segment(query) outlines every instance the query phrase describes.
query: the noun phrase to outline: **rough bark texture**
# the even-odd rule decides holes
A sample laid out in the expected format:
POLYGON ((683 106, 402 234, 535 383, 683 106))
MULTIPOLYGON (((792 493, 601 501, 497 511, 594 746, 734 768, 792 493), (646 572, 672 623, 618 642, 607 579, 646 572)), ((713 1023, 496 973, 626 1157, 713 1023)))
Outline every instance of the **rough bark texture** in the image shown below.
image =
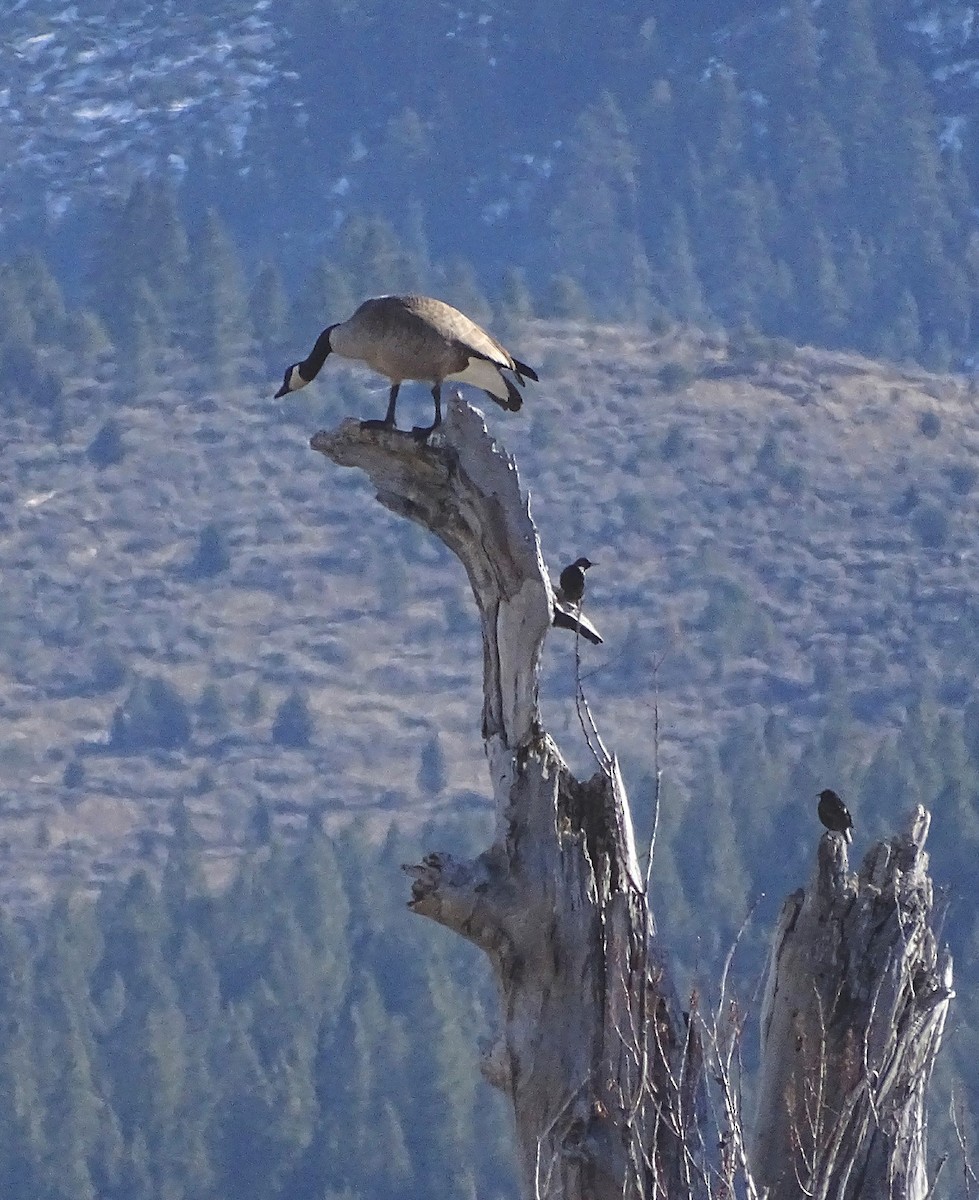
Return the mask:
POLYGON ((695 1037, 689 1032, 655 941, 618 766, 610 759, 586 784, 576 781, 540 724, 536 673, 543 639, 550 626, 552 595, 532 520, 511 458, 493 444, 478 413, 455 401, 435 445, 421 445, 408 435, 345 423, 335 433, 317 433, 311 445, 339 463, 365 469, 384 505, 428 527, 456 553, 466 568, 479 609, 484 643, 483 729, 498 813, 497 840, 484 854, 466 863, 435 853, 414 869, 411 908, 463 934, 488 954, 499 988, 504 1025, 483 1056, 483 1073, 513 1101, 524 1193, 573 1200, 618 1200, 627 1195, 697 1196, 698 1122, 694 1109, 701 1074, 695 1037))
MULTIPOLYGON (((413 868, 412 909, 466 936, 489 956, 499 990, 502 1019, 499 1037, 483 1051, 483 1073, 513 1101, 524 1196, 567 1200, 759 1195, 746 1170, 731 1080, 714 1023, 681 1012, 654 930, 633 840, 627 800, 615 759, 599 748, 594 778, 576 781, 541 725, 536 684, 542 644, 550 625, 553 596, 515 464, 490 438, 480 415, 455 399, 441 431, 427 445, 394 430, 365 429, 353 420, 311 439, 313 447, 340 464, 364 469, 383 504, 434 532, 463 562, 480 612, 484 650, 483 731, 497 811, 495 842, 472 862, 435 853, 413 868), (707 1084, 721 1088, 719 1129, 708 1130, 707 1084)), ((844 844, 833 835, 822 839, 814 884, 789 900, 777 936, 763 1032, 763 1086, 753 1151, 758 1178, 783 1196, 873 1196, 923 1196, 921 1190, 887 1190, 895 1179, 923 1180, 922 1098, 950 994, 948 958, 938 957, 929 927, 931 893, 921 849, 926 823, 920 818, 905 837, 871 852, 858 881, 847 878, 844 844), (813 1079, 818 1080, 816 1118, 811 1119, 813 1079), (796 1175, 814 1185, 804 1194, 796 1175)))
POLYGON ((762 1067, 750 1159, 755 1180, 775 1200, 825 1196, 837 1200, 924 1200, 927 1194, 924 1096, 940 1042, 952 991, 952 961, 946 949, 938 947, 932 929, 932 889, 924 845, 930 821, 925 809, 914 810, 903 833, 870 849, 857 875, 848 872, 847 847, 842 837, 829 833, 822 837, 811 885, 786 899, 774 938, 761 1026, 762 1067))

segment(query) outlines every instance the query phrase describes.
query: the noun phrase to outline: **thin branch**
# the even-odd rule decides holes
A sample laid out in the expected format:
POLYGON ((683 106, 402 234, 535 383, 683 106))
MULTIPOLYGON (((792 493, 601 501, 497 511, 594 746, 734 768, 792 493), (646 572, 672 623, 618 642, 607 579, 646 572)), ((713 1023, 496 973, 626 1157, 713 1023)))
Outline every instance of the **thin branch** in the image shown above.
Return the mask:
POLYGON ((972 1200, 972 1183, 979 1183, 979 1179, 971 1165, 968 1147, 961 1117, 961 1103, 956 1107, 954 1092, 950 1101, 950 1114, 957 1141, 961 1152, 964 1188, 966 1200, 972 1200))
POLYGON ((660 747, 659 734, 660 723, 659 706, 659 688, 658 673, 666 657, 665 653, 654 663, 652 672, 654 684, 654 720, 653 724, 654 786, 652 825, 648 850, 644 885, 646 893, 648 893, 659 820, 661 788, 661 774, 659 756, 660 747))
POLYGON ((612 757, 602 740, 589 708, 582 688, 580 666, 580 629, 581 603, 579 599, 574 606, 576 617, 575 642, 575 680, 576 708, 580 724, 588 747, 600 770, 607 776, 610 772, 612 757))

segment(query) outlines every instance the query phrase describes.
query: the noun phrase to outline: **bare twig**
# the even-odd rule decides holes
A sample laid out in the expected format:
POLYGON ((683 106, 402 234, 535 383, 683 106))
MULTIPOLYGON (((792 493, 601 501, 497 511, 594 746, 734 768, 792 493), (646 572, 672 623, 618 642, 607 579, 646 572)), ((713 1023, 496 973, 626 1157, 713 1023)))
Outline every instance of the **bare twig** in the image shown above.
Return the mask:
POLYGON ((650 878, 658 829, 661 789, 661 773, 659 757, 660 745, 659 732, 660 722, 658 673, 666 657, 665 652, 653 665, 654 696, 653 723, 654 787, 652 823, 648 850, 645 877, 645 890, 648 896, 650 878))
POLYGON ((587 703, 582 687, 580 665, 580 630, 581 602, 577 601, 574 606, 576 618, 575 639, 575 683, 576 709, 580 724, 588 747, 599 768, 603 773, 608 774, 611 767, 612 757, 602 740, 587 703))

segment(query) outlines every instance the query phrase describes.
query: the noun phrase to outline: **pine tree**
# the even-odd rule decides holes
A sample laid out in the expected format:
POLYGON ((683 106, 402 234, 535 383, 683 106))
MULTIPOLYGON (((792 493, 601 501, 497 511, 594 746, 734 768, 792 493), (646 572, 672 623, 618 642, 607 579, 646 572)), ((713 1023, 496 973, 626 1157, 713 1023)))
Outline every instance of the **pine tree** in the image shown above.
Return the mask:
POLYGON ((824 345, 839 345, 843 337, 849 317, 847 293, 841 282, 832 250, 832 243, 822 228, 817 225, 812 229, 809 250, 809 263, 812 273, 807 281, 810 312, 812 340, 824 345))
POLYGON ((4 909, 0 909, 0 1093, 4 1098, 0 1111, 0 1190, 4 1196, 36 1196, 40 1188, 40 1164, 45 1151, 42 1105, 34 1053, 38 1016, 34 1001, 34 970, 24 938, 4 909))
POLYGON ((350 909, 335 845, 322 828, 311 821, 309 830, 297 849, 289 874, 288 895, 295 916, 314 951, 319 975, 318 990, 323 1011, 329 1013, 338 1006, 347 986, 350 969, 348 929, 350 909))
POLYGON ((512 330, 517 330, 535 316, 533 299, 524 273, 520 268, 509 266, 504 271, 499 306, 502 321, 512 330))
POLYGON ((882 352, 899 361, 917 358, 921 352, 922 340, 918 306, 912 293, 906 287, 899 296, 897 311, 891 324, 882 337, 881 344, 882 352))
POLYGON ((23 298, 34 324, 37 338, 46 345, 57 345, 64 339, 67 313, 61 288, 44 259, 37 252, 31 251, 19 256, 13 264, 14 271, 21 284, 23 298))
POLYGON ((419 792, 424 796, 437 796, 444 791, 447 783, 447 776, 444 752, 439 734, 435 732, 422 747, 421 759, 417 782, 419 792))
POLYGON ((667 311, 682 320, 701 324, 707 317, 707 308, 690 241, 688 224, 682 207, 675 204, 662 235, 658 240, 658 269, 655 273, 655 296, 667 311))
POLYGON ((119 421, 113 417, 109 417, 100 428, 86 450, 86 455, 99 471, 120 463, 124 458, 126 452, 119 421))
POLYGON ((724 192, 712 189, 711 197, 718 226, 712 256, 719 268, 713 280, 705 268, 711 306, 728 326, 759 326, 766 295, 775 287, 775 265, 768 244, 768 233, 776 227, 771 215, 764 212, 767 198, 764 190, 754 178, 746 177, 724 197, 724 192))
POLYGON ((692 95, 689 121, 694 143, 707 181, 712 188, 721 189, 727 184, 735 184, 744 171, 744 145, 747 127, 743 101, 734 72, 726 65, 715 62, 702 78, 692 95))
POLYGON ((341 230, 338 241, 338 260, 349 279, 356 295, 361 296, 402 293, 423 290, 425 281, 425 267, 398 236, 390 223, 378 216, 367 216, 358 213, 350 217, 341 230))
POLYGON ((110 733, 111 745, 122 752, 134 752, 154 748, 174 750, 186 745, 190 740, 192 728, 188 706, 174 686, 162 677, 137 678, 124 702, 117 707, 113 715, 110 733))
POLYGON ((778 23, 768 63, 769 94, 782 94, 786 108, 797 111, 804 111, 812 108, 819 91, 820 83, 819 74, 820 70, 819 31, 813 18, 813 7, 810 0, 788 0, 777 16, 778 23))
POLYGON ((294 689, 281 703, 273 720, 271 733, 273 744, 291 748, 301 748, 307 746, 314 736, 315 728, 310 711, 307 697, 299 689, 294 689))
POLYGON ((101 359, 107 356, 112 350, 112 344, 107 330, 97 314, 88 309, 76 309, 68 313, 64 329, 64 346, 78 366, 85 369, 93 369, 101 359))
POLYGON ((169 344, 171 335, 171 321, 158 295, 147 280, 140 278, 130 284, 127 310, 117 317, 115 331, 117 344, 126 361, 125 369, 118 374, 118 387, 123 400, 133 401, 151 392, 156 385, 163 352, 169 344))
POLYGON ((287 350, 290 331, 290 308, 280 272, 274 264, 266 263, 259 268, 248 301, 248 317, 260 350, 267 363, 278 363, 287 350))
POLYGON ((847 223, 862 229, 870 213, 876 225, 889 209, 890 198, 886 181, 886 149, 890 135, 884 104, 884 92, 887 76, 878 56, 874 26, 869 0, 845 0, 826 10, 827 40, 823 53, 824 87, 830 121, 841 140, 849 183, 846 194, 847 223))
POLYGON ((263 797, 258 797, 253 805, 249 819, 249 829, 251 840, 255 846, 267 846, 271 844, 274 832, 273 813, 268 801, 263 797))
POLYGON ((292 338, 301 346, 311 347, 314 339, 326 325, 344 320, 351 315, 357 304, 355 287, 350 275, 333 261, 324 259, 317 263, 302 285, 299 296, 292 312, 291 323, 292 338))
POLYGON ((588 296, 604 313, 622 312, 621 283, 634 274, 637 246, 642 247, 638 225, 638 162, 624 115, 610 92, 604 92, 598 102, 585 110, 577 120, 564 194, 550 217, 556 239, 557 263, 579 281, 588 280, 588 296))
POLYGON ((10 264, 2 264, 0 268, 0 349, 5 349, 11 345, 33 347, 37 335, 36 326, 29 307, 24 283, 20 276, 10 264))
POLYGON ((918 800, 909 769, 909 765, 892 740, 888 738, 882 740, 876 752, 863 773, 859 786, 858 809, 864 815, 864 829, 868 838, 876 837, 876 831, 882 827, 881 814, 897 811, 906 811, 918 800))
POLYGON ((195 826, 193 818, 184 798, 180 796, 170 807, 169 816, 172 832, 167 844, 167 857, 161 879, 160 892, 169 922, 177 929, 193 924, 202 905, 202 899, 207 891, 201 857, 204 841, 195 826))
POLYGON ((251 345, 252 335, 248 312, 248 299, 243 271, 236 248, 216 210, 210 209, 195 250, 195 313, 196 344, 209 378, 224 387, 232 384, 237 377, 241 359, 251 345))
POLYGON ((192 579, 198 580, 209 579, 228 570, 231 564, 231 558, 227 535, 221 527, 214 522, 209 522, 201 528, 193 557, 187 568, 187 574, 192 579))
POLYGON ((97 250, 90 275, 92 305, 104 320, 114 339, 131 322, 135 296, 143 285, 157 298, 165 315, 168 331, 174 327, 186 299, 189 257, 186 233, 178 215, 175 194, 167 182, 139 179, 134 185, 126 201, 108 213, 104 223, 105 233, 97 250))
POLYGON ((195 724, 197 729, 215 736, 226 734, 230 726, 230 716, 220 688, 215 682, 211 681, 204 685, 195 710, 195 724))
POLYGON ((465 313, 478 324, 488 327, 492 322, 492 309, 488 300, 480 287, 472 264, 460 258, 454 258, 450 265, 446 275, 444 290, 444 299, 465 313))
POLYGON ((248 1031, 248 1013, 235 1007, 229 1012, 223 1044, 217 1049, 222 1065, 214 1116, 215 1143, 216 1190, 218 1195, 242 1197, 242 1200, 263 1200, 270 1195, 269 1181, 270 1163, 266 1152, 267 1130, 274 1117, 272 1091, 248 1031))

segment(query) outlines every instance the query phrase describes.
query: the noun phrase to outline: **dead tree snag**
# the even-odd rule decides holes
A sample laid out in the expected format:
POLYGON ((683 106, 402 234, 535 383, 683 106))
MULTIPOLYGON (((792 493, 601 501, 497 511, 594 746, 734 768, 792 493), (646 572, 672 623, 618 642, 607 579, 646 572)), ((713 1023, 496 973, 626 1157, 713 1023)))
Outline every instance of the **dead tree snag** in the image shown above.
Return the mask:
MULTIPOLYGON (((553 598, 536 531, 512 458, 492 441, 479 414, 456 398, 437 437, 422 445, 407 434, 346 422, 335 431, 315 434, 311 446, 339 464, 365 470, 383 505, 432 531, 457 555, 468 575, 481 620, 484 662, 482 727, 497 813, 494 844, 470 862, 434 852, 412 868, 412 909, 462 934, 488 954, 498 989, 502 1018, 499 1036, 483 1053, 483 1072, 513 1103, 524 1197, 569 1200, 696 1200, 707 1196, 762 1195, 751 1178, 746 1139, 734 1095, 731 1061, 716 1021, 682 1011, 656 934, 634 841, 627 797, 614 757, 583 783, 574 778, 542 725, 538 704, 538 671, 543 640, 551 624, 553 598)), ((803 1086, 773 1062, 771 1096, 760 1112, 752 1148, 762 1178, 774 1179, 777 1158, 795 1145, 779 1112, 779 1096, 803 1086)), ((874 886, 899 897, 888 933, 905 938, 904 893, 896 884, 897 852, 878 865, 874 886)), ((771 996, 766 1011, 766 1057, 775 1038, 800 1036, 771 996)), ((797 922, 780 928, 772 985, 778 998, 780 962, 786 962, 797 922)), ((858 986, 859 937, 868 924, 853 931, 846 987, 858 986)), ((925 1060, 933 1059, 942 1027, 932 1020, 925 1060)), ((934 986, 925 963, 915 976, 918 995, 934 986)), ((873 1169, 891 1169, 896 1152, 875 1157, 873 1169)), ((825 887, 809 901, 820 913, 828 895, 825 887)))

